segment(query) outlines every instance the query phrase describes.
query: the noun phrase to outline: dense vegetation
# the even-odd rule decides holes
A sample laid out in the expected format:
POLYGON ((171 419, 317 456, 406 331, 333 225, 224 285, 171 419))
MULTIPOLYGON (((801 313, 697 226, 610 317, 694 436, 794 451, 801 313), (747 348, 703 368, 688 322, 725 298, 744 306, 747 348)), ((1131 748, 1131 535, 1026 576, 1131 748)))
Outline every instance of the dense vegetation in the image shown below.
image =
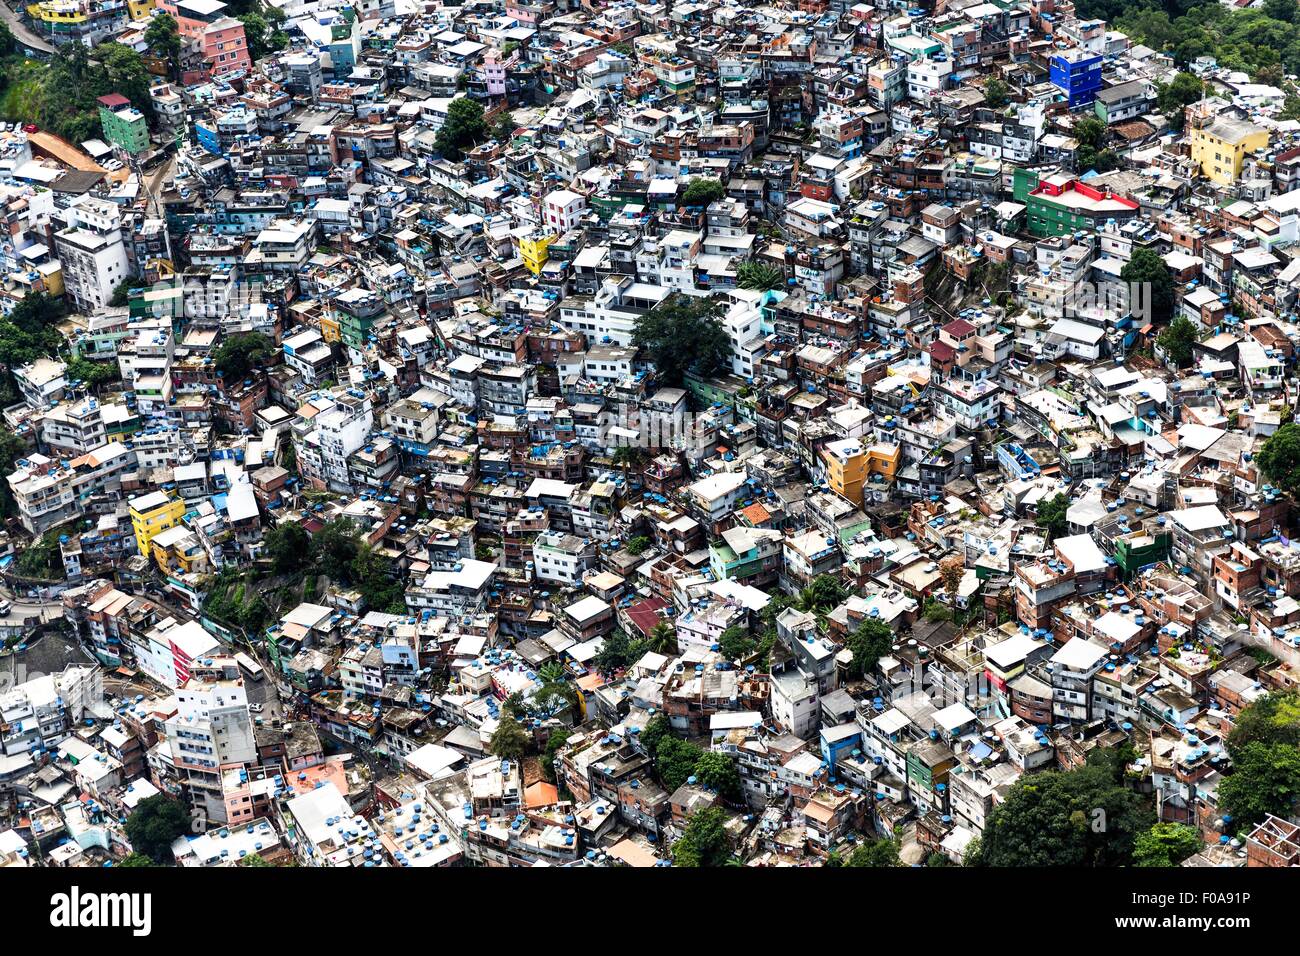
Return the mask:
POLYGON ((731 355, 730 341, 724 328, 716 319, 719 306, 709 298, 674 294, 649 312, 637 318, 633 333, 633 343, 645 352, 657 371, 660 384, 667 386, 680 386, 688 373, 704 378, 726 371, 731 355))
POLYGON ((1232 773, 1220 786, 1218 793, 1220 809, 1230 818, 1230 828, 1241 837, 1269 814, 1290 818, 1295 814, 1300 800, 1300 697, 1293 692, 1275 692, 1264 697, 1243 711, 1227 741, 1227 748, 1232 758, 1232 773))
POLYGON ((1212 56, 1220 66, 1249 73, 1256 81, 1280 86, 1286 73, 1300 73, 1300 23, 1296 0, 1266 0, 1261 8, 1234 9, 1201 0, 1083 0, 1076 6, 1079 16, 1105 19, 1135 40, 1172 56, 1178 65, 1186 67, 1201 56, 1212 56))
POLYGON ((1135 755, 1130 747, 1090 752, 1085 766, 1069 771, 1048 771, 1020 777, 1005 801, 993 810, 980 841, 968 852, 967 865, 1014 866, 1131 866, 1137 838, 1156 823, 1150 802, 1126 785, 1125 767, 1135 755))
POLYGON ((475 100, 465 97, 456 99, 449 105, 446 119, 436 135, 435 148, 442 156, 453 161, 460 161, 465 153, 488 138, 490 131, 485 119, 483 106, 475 100))
POLYGON ((1265 441, 1254 460, 1259 470, 1267 480, 1293 497, 1300 496, 1300 426, 1293 422, 1287 422, 1265 441))
POLYGON ((142 854, 158 864, 172 863, 171 843, 189 831, 191 823, 189 814, 180 802, 164 794, 157 794, 140 802, 125 822, 125 831, 136 854, 142 854))
MULTIPOLYGON (((6 120, 34 123, 75 144, 102 135, 97 98, 112 93, 122 94, 152 122, 154 112, 149 90, 152 78, 141 55, 131 48, 111 42, 96 47, 92 55, 82 44, 68 44, 60 47, 47 63, 25 58, 12 52, 12 37, 8 37, 10 52, 0 64, 0 114, 6 120)), ((7 28, 0 38, 0 52, 6 47, 7 28)))

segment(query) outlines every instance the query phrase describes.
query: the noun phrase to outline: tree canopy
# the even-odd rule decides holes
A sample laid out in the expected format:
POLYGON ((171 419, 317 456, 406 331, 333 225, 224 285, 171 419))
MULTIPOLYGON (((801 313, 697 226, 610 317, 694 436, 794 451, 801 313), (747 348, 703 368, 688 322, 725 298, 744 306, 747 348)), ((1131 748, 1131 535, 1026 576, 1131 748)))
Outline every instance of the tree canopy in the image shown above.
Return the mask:
POLYGON ((893 631, 887 623, 875 618, 866 618, 846 640, 846 645, 852 653, 852 660, 850 670, 853 676, 862 677, 871 673, 880 659, 890 652, 894 637, 893 631))
POLYGON ((1300 424, 1289 422, 1280 427, 1266 439, 1255 457, 1255 463, 1258 469, 1272 484, 1286 492, 1294 498, 1300 497, 1300 424))
POLYGON ((783 288, 786 284, 786 278, 783 272, 768 263, 752 260, 747 260, 737 268, 737 285, 742 289, 759 291, 778 290, 783 288))
POLYGON ((1300 799, 1300 748, 1289 744, 1250 742, 1233 755, 1232 773, 1219 785, 1218 796, 1220 808, 1231 817, 1233 826, 1239 830, 1247 829, 1260 822, 1269 814, 1284 817, 1295 815, 1300 799))
POLYGON ((503 716, 490 739, 490 750, 493 755, 505 759, 517 761, 522 759, 531 742, 531 738, 518 721, 511 716, 503 716))
POLYGON ((1035 523, 1048 532, 1053 539, 1064 536, 1068 529, 1067 515, 1070 504, 1070 497, 1065 493, 1059 493, 1051 498, 1041 500, 1038 505, 1035 523))
POLYGON ((1287 817, 1295 814, 1300 796, 1300 696, 1292 691, 1270 693, 1247 707, 1238 716, 1226 742, 1232 761, 1232 772, 1220 785, 1218 794, 1220 807, 1232 820, 1234 829, 1244 830, 1271 814, 1287 817))
POLYGON ((1122 866, 1131 864, 1137 835, 1150 829, 1155 821, 1149 802, 1124 785, 1124 767, 1133 752, 1126 748, 1119 750, 1095 750, 1089 754, 1087 765, 1070 771, 1046 771, 1021 777, 1003 802, 993 810, 971 864, 998 866, 1122 866))
POLYGON ((452 101, 447 110, 447 117, 436 135, 435 148, 442 156, 453 161, 460 161, 464 153, 488 138, 491 132, 484 117, 483 105, 465 96, 452 101))
POLYGON ((1133 865, 1141 867, 1173 867, 1200 850, 1204 843, 1198 830, 1194 827, 1172 822, 1160 822, 1138 836, 1135 842, 1133 858, 1133 865))
POLYGON ((160 864, 172 862, 171 845, 176 839, 189 831, 191 823, 189 814, 180 802, 164 794, 157 794, 141 801, 125 822, 125 831, 135 852, 144 854, 155 862, 160 864))
POLYGON ((296 522, 285 522, 266 532, 263 541, 267 555, 271 559, 274 572, 278 574, 294 573, 306 566, 310 558, 311 537, 303 526, 296 522))
POLYGON ((214 363, 217 370, 228 381, 237 381, 243 379, 252 370, 265 364, 276 352, 274 344, 266 335, 258 332, 241 332, 230 336, 222 341, 214 355, 214 363))
POLYGON ((698 811, 690 817, 681 837, 672 847, 673 865, 685 867, 715 867, 725 865, 731 856, 731 841, 725 828, 726 816, 724 811, 716 807, 710 807, 698 811))
POLYGON ((724 197, 726 192, 725 188, 720 180, 708 177, 697 177, 690 180, 681 196, 681 205, 686 206, 706 207, 715 201, 724 197))
POLYGON ((1189 365, 1193 356, 1193 347, 1197 340, 1197 328, 1188 318, 1179 315, 1157 337, 1157 343, 1178 367, 1189 365))
POLYGON ((859 844, 849 856, 845 864, 849 867, 895 867, 900 866, 898 845, 894 840, 880 839, 859 844))
POLYGON ((987 106, 993 109, 999 109, 1007 104, 1009 100, 1009 86, 997 76, 991 76, 983 83, 983 92, 987 106))
POLYGON ((678 294, 670 297, 654 309, 637 318, 633 332, 633 343, 645 352, 657 371, 661 385, 680 386, 688 373, 703 377, 711 376, 730 364, 731 343, 724 328, 715 318, 718 307, 712 299, 678 294))
POLYGON ((1174 287, 1173 277, 1159 253, 1149 248, 1141 248, 1134 251, 1130 259, 1121 270, 1120 279, 1138 294, 1130 297, 1132 308, 1141 306, 1149 310, 1149 319, 1157 324, 1168 322, 1172 313, 1174 287))

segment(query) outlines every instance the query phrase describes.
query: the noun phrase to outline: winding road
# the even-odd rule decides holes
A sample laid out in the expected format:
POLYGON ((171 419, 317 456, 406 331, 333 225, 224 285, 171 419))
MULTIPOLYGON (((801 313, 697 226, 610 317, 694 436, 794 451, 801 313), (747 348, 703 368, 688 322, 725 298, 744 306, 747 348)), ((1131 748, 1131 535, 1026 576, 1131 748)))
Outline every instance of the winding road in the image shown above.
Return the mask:
POLYGON ((33 52, 46 57, 51 56, 55 50, 53 45, 35 34, 27 25, 19 14, 6 3, 0 1, 0 16, 7 24, 16 41, 22 46, 33 52))

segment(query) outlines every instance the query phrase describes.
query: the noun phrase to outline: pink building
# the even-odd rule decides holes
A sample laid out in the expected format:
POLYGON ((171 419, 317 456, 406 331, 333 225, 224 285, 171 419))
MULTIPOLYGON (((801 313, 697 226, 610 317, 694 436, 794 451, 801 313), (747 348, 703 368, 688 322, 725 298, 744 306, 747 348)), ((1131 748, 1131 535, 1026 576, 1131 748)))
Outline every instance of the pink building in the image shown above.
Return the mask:
POLYGON ((248 52, 243 24, 225 14, 227 5, 219 0, 158 0, 158 8, 175 19, 181 38, 197 42, 213 77, 220 77, 236 71, 252 69, 252 62, 248 52))

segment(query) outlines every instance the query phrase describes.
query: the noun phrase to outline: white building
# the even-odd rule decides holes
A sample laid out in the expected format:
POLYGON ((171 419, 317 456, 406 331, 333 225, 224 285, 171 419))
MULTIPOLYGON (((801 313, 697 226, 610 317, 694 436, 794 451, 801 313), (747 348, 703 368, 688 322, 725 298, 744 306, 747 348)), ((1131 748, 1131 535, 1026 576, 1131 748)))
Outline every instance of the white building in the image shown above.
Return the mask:
POLYGON ((9 756, 23 756, 35 748, 52 749, 88 711, 91 705, 103 698, 102 669, 93 666, 70 665, 60 674, 39 676, 20 684, 0 696, 0 751, 9 756))
POLYGON ((547 195, 543 203, 543 219, 546 226, 552 231, 560 235, 572 229, 576 228, 586 207, 586 201, 583 195, 564 189, 554 191, 547 195))
POLYGON ((119 210, 113 202, 83 195, 67 207, 63 214, 66 227, 55 234, 55 249, 61 264, 66 294, 80 310, 89 313, 101 310, 106 306, 116 288, 130 273, 126 247, 122 234, 119 210))

